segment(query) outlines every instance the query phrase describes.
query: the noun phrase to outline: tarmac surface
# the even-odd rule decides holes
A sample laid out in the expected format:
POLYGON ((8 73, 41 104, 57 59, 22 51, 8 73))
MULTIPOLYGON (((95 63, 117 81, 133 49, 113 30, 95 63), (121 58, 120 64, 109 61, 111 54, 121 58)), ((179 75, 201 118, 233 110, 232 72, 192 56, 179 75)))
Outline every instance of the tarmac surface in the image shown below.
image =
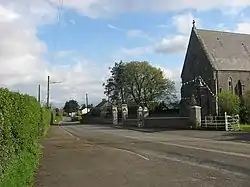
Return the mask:
POLYGON ((250 187, 250 143, 249 134, 243 133, 185 130, 152 130, 144 131, 114 127, 106 125, 82 125, 75 123, 63 123, 58 126, 52 126, 49 133, 49 137, 44 141, 44 156, 37 174, 35 186, 39 187, 43 186, 50 187, 54 186, 67 187, 69 186, 76 187, 177 187, 181 186, 186 187, 221 187, 225 186, 234 187, 250 187))

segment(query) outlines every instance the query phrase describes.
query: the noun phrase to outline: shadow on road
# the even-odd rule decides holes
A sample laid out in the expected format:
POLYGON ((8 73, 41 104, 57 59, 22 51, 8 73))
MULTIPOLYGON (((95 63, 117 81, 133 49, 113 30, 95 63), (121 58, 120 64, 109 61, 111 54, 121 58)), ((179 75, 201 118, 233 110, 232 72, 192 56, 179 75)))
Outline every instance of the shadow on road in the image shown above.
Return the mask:
POLYGON ((189 129, 183 129, 165 128, 160 127, 150 128, 145 127, 143 128, 139 128, 134 125, 135 126, 131 125, 114 125, 110 123, 101 124, 99 123, 94 123, 82 124, 79 122, 62 122, 58 125, 63 126, 72 126, 70 125, 78 126, 82 126, 86 125, 96 127, 98 127, 98 129, 105 129, 109 128, 111 130, 115 130, 119 129, 130 130, 141 132, 148 133, 155 133, 165 131, 169 131, 186 130, 191 130, 189 129))
POLYGON ((223 135, 227 140, 232 141, 249 141, 250 143, 250 132, 234 132, 226 134, 223 135))

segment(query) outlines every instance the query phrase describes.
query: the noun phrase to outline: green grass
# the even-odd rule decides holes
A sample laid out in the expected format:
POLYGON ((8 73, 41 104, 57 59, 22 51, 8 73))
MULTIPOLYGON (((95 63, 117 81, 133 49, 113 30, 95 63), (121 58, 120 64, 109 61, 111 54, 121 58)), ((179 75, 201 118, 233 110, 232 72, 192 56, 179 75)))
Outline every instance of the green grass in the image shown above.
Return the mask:
POLYGON ((55 115, 54 124, 58 124, 61 120, 62 122, 62 116, 60 115, 61 116, 56 116, 55 115))
POLYGON ((250 132, 250 124, 241 124, 240 127, 241 131, 245 131, 250 132))

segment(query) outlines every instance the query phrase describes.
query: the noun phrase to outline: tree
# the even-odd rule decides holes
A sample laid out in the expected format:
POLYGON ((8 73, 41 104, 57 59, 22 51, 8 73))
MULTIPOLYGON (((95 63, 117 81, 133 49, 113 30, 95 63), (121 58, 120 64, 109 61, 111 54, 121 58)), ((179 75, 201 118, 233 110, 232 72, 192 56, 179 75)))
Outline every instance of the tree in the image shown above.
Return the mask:
POLYGON ((219 109, 222 116, 226 111, 229 115, 232 115, 239 114, 240 110, 240 98, 236 95, 229 91, 222 91, 222 92, 218 94, 219 109))
POLYGON ((86 104, 82 104, 81 107, 81 109, 85 109, 86 108, 86 104))
POLYGON ((116 64, 111 70, 111 77, 112 81, 107 81, 107 84, 105 86, 106 95, 109 96, 114 103, 120 103, 125 101, 134 103, 138 105, 142 105, 148 107, 152 107, 154 103, 159 102, 165 100, 175 92, 175 87, 174 82, 169 79, 165 77, 161 69, 152 66, 147 62, 143 62, 131 61, 133 62, 125 63, 121 62, 116 64))
POLYGON ((171 95, 172 95, 175 90, 174 82, 164 76, 163 71, 160 69, 152 66, 147 62, 138 62, 134 61, 126 64, 124 70, 124 77, 126 85, 125 89, 127 93, 129 93, 133 101, 138 105, 142 105, 148 107, 150 107, 152 102, 159 102, 166 99, 171 95))
POLYGON ((244 96, 243 101, 244 99, 244 104, 248 111, 249 110, 250 112, 250 91, 247 91, 244 96))
POLYGON ((124 94, 125 93, 124 89, 125 85, 124 76, 124 68, 125 64, 121 61, 119 63, 115 63, 114 67, 110 68, 111 77, 102 85, 105 86, 105 90, 104 92, 109 98, 109 102, 116 104, 124 102, 125 97, 124 94))
POLYGON ((93 108, 93 104, 89 104, 87 108, 86 105, 87 104, 82 104, 80 109, 82 110, 86 108, 90 109, 93 108))
POLYGON ((90 109, 94 108, 93 107, 93 104, 89 104, 88 107, 90 109))
POLYGON ((244 123, 249 123, 250 119, 250 114, 249 116, 250 112, 250 91, 247 91, 244 96, 241 104, 241 109, 240 114, 241 122, 244 123))
POLYGON ((56 108, 55 110, 56 116, 60 116, 60 112, 59 108, 56 108))
POLYGON ((63 108, 65 112, 69 113, 76 112, 78 111, 79 107, 78 102, 74 100, 70 100, 66 102, 64 108, 63 108))

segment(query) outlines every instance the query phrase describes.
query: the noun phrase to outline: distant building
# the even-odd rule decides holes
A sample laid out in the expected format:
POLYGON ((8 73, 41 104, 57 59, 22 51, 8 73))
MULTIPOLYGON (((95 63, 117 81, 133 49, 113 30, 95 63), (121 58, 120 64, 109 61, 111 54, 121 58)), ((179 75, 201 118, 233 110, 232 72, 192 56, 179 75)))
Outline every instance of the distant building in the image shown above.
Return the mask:
POLYGON ((250 35, 244 34, 226 32, 209 30, 197 29, 194 24, 191 33, 189 43, 181 75, 182 82, 183 84, 181 88, 181 103, 180 107, 182 116, 186 116, 189 115, 190 100, 193 94, 196 99, 196 101, 202 108, 202 115, 218 115, 219 109, 217 100, 215 96, 222 90, 228 90, 242 97, 246 91, 250 89, 250 35), (205 86, 199 90, 197 86, 197 77, 201 77, 205 86))
POLYGON ((90 112, 90 108, 85 108, 80 110, 81 114, 86 114, 90 112))
POLYGON ((110 107, 110 105, 106 99, 102 99, 102 100, 99 104, 95 106, 96 109, 105 110, 106 110, 109 105, 110 107))

